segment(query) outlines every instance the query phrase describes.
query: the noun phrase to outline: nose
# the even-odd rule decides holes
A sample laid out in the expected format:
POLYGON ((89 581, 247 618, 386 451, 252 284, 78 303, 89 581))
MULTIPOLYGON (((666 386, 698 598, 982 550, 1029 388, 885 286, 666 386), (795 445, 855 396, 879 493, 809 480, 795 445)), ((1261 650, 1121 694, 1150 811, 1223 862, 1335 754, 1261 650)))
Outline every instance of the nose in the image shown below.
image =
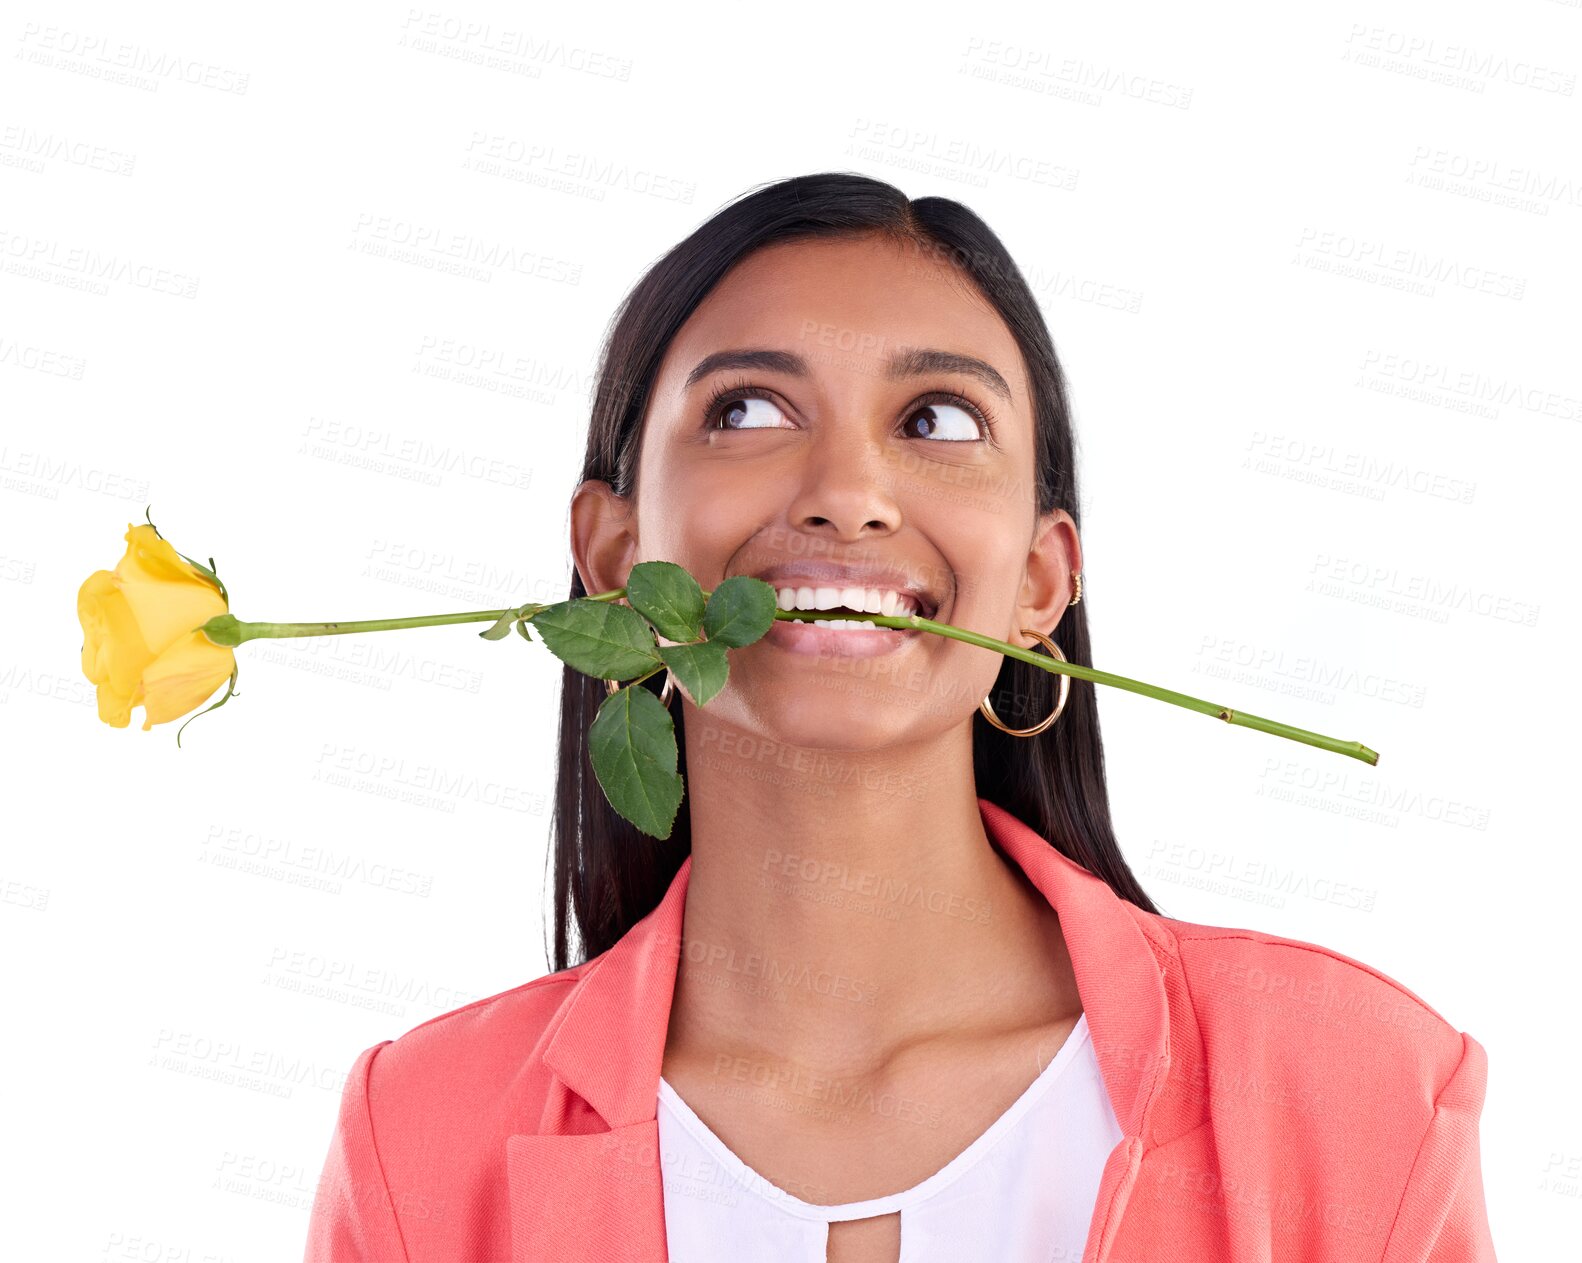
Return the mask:
POLYGON ((809 444, 796 491, 787 512, 792 528, 831 535, 840 539, 861 539, 869 535, 895 532, 903 522, 900 507, 890 489, 879 446, 856 427, 828 427, 809 444))

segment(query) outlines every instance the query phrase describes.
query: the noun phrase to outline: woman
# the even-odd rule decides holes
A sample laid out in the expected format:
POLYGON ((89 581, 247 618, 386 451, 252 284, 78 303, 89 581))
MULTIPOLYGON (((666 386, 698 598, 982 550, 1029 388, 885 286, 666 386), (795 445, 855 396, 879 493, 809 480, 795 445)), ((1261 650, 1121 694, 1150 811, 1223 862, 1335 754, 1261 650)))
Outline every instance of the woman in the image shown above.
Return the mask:
MULTIPOLYGON (((729 686, 701 710, 666 679, 687 793, 671 838, 657 843, 611 811, 590 771, 585 737, 606 685, 565 669, 555 850, 555 973, 439 1017, 364 1052, 352 1068, 311 1223, 308 1263, 336 1260, 963 1260, 1493 1260, 1476 1141, 1487 1067, 1483 1048, 1407 990, 1363 964, 1312 943, 1164 918, 1135 881, 1110 827, 1094 687, 944 637, 779 621, 763 641, 731 654, 729 686)), ((581 484, 570 507, 575 596, 619 587, 639 560, 674 560, 711 588, 733 574, 766 578, 786 609, 908 610, 1088 664, 1074 444, 1063 374, 1034 298, 998 239, 969 209, 851 174, 819 174, 768 185, 726 207, 654 266, 622 304, 605 349, 581 484)))

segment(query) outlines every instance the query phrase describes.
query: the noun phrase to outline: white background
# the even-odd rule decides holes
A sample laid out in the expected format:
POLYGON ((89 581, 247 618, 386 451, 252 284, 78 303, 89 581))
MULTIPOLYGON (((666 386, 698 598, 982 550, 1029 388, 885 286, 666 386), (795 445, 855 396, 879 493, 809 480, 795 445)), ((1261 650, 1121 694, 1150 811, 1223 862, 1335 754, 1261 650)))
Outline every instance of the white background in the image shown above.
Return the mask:
POLYGON ((1084 483, 1083 534, 1096 666, 1374 747, 1378 768, 1111 689, 1100 698, 1118 833, 1134 868, 1169 915, 1313 940, 1383 969, 1485 1045, 1491 1064, 1481 1138, 1490 1222, 1503 1259, 1547 1257, 1582 1233, 1582 1116, 1578 1107, 1575 487, 1579 455, 1582 4, 1067 7, 591 6, 587 10, 279 4, 241 11, 31 2, 0 25, 0 603, 0 708, 7 801, 0 907, 6 1014, 3 1166, 9 1258, 231 1260, 297 1259, 345 1072, 363 1047, 546 972, 544 872, 560 665, 538 644, 481 641, 467 626, 244 647, 238 698, 186 729, 103 726, 80 668, 75 592, 91 570, 113 567, 145 507, 178 550, 217 561, 239 617, 279 621, 387 617, 560 599, 571 575, 565 531, 599 343, 615 305, 648 265, 724 203, 774 178, 841 168, 966 202, 996 229, 1034 285, 1073 385, 1084 483), (543 265, 455 276, 433 266, 456 239, 543 265))

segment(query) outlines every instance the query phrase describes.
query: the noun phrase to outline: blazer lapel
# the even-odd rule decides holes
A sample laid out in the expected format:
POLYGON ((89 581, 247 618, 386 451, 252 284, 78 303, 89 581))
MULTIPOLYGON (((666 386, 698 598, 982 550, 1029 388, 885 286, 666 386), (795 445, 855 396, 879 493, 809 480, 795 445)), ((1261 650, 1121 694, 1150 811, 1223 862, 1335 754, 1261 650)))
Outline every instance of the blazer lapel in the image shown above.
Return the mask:
POLYGON ((1155 1105, 1163 1095, 1171 1063, 1169 1009, 1162 970, 1137 917, 1108 884, 1056 850, 1042 835, 996 804, 979 797, 980 811, 990 840, 1020 868, 1057 911, 1101 1074, 1123 1135, 1104 1165, 1082 1263, 1104 1263, 1110 1256, 1151 1135, 1155 1105))
MULTIPOLYGON (((567 998, 562 1016, 545 1049, 544 1060, 557 1078, 536 1134, 512 1134, 506 1142, 514 1262, 666 1263, 656 1098, 681 947, 684 902, 692 861, 686 857, 659 904, 586 971, 567 998)), ((1141 925, 1105 882, 1055 850, 1048 841, 1002 807, 978 798, 985 830, 997 848, 1020 867, 1059 914, 1101 1074, 1124 1136, 1104 1166, 1083 1263, 1105 1263, 1115 1239, 1146 1147, 1152 1110, 1170 1071, 1169 1016, 1161 969, 1141 925)))
POLYGON ((657 1124, 657 1093, 680 952, 684 901, 691 865, 690 854, 681 864, 661 902, 591 965, 566 999, 564 1015, 545 1048, 544 1061, 557 1078, 536 1134, 517 1134, 507 1138, 507 1169, 511 1210, 512 1263, 604 1263, 667 1263, 657 1124))

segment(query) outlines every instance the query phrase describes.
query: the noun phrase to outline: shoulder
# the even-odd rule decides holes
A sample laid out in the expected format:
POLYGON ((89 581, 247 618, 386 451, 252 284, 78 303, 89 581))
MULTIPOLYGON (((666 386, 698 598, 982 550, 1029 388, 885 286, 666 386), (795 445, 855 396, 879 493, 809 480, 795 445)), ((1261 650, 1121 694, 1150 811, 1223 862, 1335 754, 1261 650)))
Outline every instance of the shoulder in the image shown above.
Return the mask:
POLYGON ((1494 1259, 1483 1202, 1478 1134, 1487 1078, 1486 1050, 1421 996, 1374 965, 1318 943, 1245 928, 1192 923, 1132 908, 1159 964, 1167 998, 1169 1067, 1150 1128, 1168 1155, 1161 1170, 1214 1179, 1213 1189, 1237 1191, 1241 1209, 1258 1217, 1242 1226, 1261 1234, 1298 1233, 1314 1257, 1494 1259))
POLYGON ((402 1034, 366 1048, 356 1059, 344 1085, 337 1124, 311 1217, 308 1258, 502 1257, 505 1247, 492 1208, 504 1178, 502 1168, 511 1135, 535 1132, 554 1080, 542 1054, 577 983, 594 962, 588 962, 472 1002, 425 1021, 402 1034))
POLYGON ((374 1118, 388 1130, 400 1128, 402 1119, 425 1120, 431 1128, 439 1116, 461 1119, 480 1116, 513 1120, 513 1130, 532 1130, 547 1090, 549 1073, 542 1060, 544 1048, 555 1031, 564 1004, 592 962, 586 962, 469 1003, 429 1019, 402 1034, 365 1051, 366 1092, 374 1118))
POLYGON ((1259 1048, 1263 1064, 1290 1083, 1322 1083, 1331 1095, 1344 1083, 1366 1078, 1393 1101, 1402 1125, 1419 1128, 1432 1113, 1439 1096, 1468 1057, 1481 1069, 1482 1049, 1416 992, 1373 965, 1321 944, 1242 927, 1204 925, 1138 911, 1157 941, 1170 943, 1208 1059, 1239 1058, 1250 1044, 1259 1048))

